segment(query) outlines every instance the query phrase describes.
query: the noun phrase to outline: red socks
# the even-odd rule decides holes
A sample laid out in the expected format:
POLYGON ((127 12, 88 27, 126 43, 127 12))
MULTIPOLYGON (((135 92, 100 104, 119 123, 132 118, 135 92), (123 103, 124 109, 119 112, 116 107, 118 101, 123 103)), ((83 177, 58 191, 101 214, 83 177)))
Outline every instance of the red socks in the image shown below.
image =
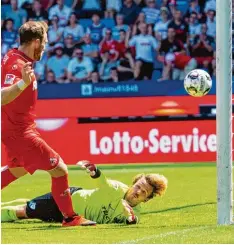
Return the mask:
POLYGON ((56 178, 52 177, 52 195, 54 199, 60 210, 65 218, 71 217, 75 215, 75 213, 73 209, 70 191, 68 183, 68 176, 66 173, 66 175, 56 178))
POLYGON ((5 168, 4 166, 1 170, 1 189, 2 189, 9 185, 9 184, 17 179, 10 171, 7 165, 5 168))

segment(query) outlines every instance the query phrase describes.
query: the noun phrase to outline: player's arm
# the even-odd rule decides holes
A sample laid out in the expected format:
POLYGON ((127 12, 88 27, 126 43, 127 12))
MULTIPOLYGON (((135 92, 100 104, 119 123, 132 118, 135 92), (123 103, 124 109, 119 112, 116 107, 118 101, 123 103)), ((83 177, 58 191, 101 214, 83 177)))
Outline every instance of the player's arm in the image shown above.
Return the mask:
POLYGON ((122 199, 123 212, 123 216, 124 215, 126 219, 125 221, 127 225, 137 224, 139 221, 139 219, 137 215, 134 211, 132 207, 130 206, 126 200, 122 199))
POLYGON ((22 85, 22 80, 21 80, 9 87, 3 88, 1 90, 1 105, 5 105, 8 104, 14 100, 21 94, 23 90, 20 89, 21 83, 22 85))
POLYGON ((97 168, 95 164, 88 162, 90 161, 84 160, 82 161, 80 161, 76 164, 78 165, 83 169, 87 171, 87 173, 89 173, 91 178, 93 179, 97 187, 102 187, 100 188, 106 187, 110 187, 108 181, 103 173, 97 168))
POLYGON ((2 88, 1 91, 1 104, 4 105, 8 104, 17 98, 30 84, 32 80, 33 72, 33 70, 30 62, 26 63, 25 63, 22 69, 22 79, 17 81, 16 83, 8 87, 2 88))

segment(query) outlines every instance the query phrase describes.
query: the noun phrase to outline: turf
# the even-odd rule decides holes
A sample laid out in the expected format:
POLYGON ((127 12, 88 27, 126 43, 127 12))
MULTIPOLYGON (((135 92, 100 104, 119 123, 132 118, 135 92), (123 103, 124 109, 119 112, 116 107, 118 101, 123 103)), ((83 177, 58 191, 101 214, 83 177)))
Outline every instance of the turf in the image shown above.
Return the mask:
MULTIPOLYGON (((37 220, 31 221, 21 221, 13 223, 2 224, 2 243, 14 243, 19 244, 32 243, 63 244, 61 243, 74 244, 83 244, 94 243, 98 244, 113 243, 147 243, 210 243, 234 244, 234 226, 225 226, 221 227, 216 225, 216 168, 214 164, 172 165, 129 165, 124 165, 101 167, 106 176, 130 184, 132 177, 141 172, 148 173, 154 172, 163 174, 169 179, 169 187, 165 196, 161 198, 157 198, 143 205, 142 215, 140 224, 131 226, 119 225, 99 225, 92 227, 60 228, 61 224, 49 223, 43 223, 37 220)), ((18 198, 31 198, 49 191, 50 178, 45 172, 39 172, 32 176, 27 176, 21 179, 2 191, 2 202, 18 198)), ((70 175, 70 184, 87 188, 93 188, 92 181, 85 172, 71 168, 70 175)))

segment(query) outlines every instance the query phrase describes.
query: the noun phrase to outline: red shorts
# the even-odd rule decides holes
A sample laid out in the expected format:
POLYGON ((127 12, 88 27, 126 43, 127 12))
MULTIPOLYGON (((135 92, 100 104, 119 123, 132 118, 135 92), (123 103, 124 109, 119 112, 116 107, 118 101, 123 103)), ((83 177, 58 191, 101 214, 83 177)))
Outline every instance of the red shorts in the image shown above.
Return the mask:
POLYGON ((203 65, 203 62, 207 61, 208 62, 210 63, 210 61, 211 63, 214 58, 212 57, 194 57, 197 61, 199 65, 203 65))
POLYGON ((7 165, 11 168, 20 167, 24 167, 31 175, 37 170, 52 170, 58 165, 60 158, 59 154, 52 149, 41 137, 39 133, 35 130, 29 130, 20 135, 16 135, 9 137, 3 137, 2 140, 6 148, 7 156, 8 154, 7 161, 7 165))

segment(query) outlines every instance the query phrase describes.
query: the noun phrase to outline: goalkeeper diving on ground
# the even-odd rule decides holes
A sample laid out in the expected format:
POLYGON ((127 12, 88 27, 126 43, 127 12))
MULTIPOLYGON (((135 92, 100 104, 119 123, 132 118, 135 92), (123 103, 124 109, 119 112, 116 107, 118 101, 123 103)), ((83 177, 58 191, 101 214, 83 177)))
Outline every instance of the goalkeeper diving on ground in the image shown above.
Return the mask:
MULTIPOLYGON (((69 190, 72 197, 72 201, 75 211, 83 216, 87 219, 91 219, 99 224, 120 223, 125 224, 134 224, 139 223, 141 207, 140 203, 149 201, 154 197, 163 195, 167 188, 168 181, 163 175, 155 174, 139 174, 135 176, 131 187, 130 187, 119 181, 107 179, 103 173, 93 164, 88 161, 79 161, 78 164, 82 169, 86 169, 97 188, 93 189, 84 189, 81 187, 70 187, 69 190)), ((51 193, 46 194, 29 200, 27 199, 19 199, 9 202, 1 203, 1 222, 11 222, 23 219, 38 219, 47 222, 60 222, 63 220, 63 216, 53 198, 51 193)))

